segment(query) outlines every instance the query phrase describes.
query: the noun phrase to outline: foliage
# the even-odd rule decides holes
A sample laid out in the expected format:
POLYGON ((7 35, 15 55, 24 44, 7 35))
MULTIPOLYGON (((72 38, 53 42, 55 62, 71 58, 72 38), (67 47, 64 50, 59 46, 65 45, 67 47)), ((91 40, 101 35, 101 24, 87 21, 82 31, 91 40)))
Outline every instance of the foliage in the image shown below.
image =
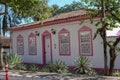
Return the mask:
POLYGON ((120 47, 117 47, 116 50, 116 52, 120 52, 120 47))
POLYGON ((1 3, 0 8, 1 8, 0 15, 1 20, 0 21, 1 21, 3 26, 2 27, 1 29, 3 29, 3 34, 5 37, 5 32, 7 32, 8 31, 10 27, 17 26, 19 25, 17 24, 21 24, 23 19, 26 21, 25 19, 29 19, 29 21, 31 21, 30 18, 27 17, 30 17, 34 19, 32 20, 42 20, 48 18, 51 13, 51 9, 47 4, 47 0, 29 0, 31 1, 25 0, 22 1, 18 0, 10 0, 8 1, 4 0, 0 0, 0 5, 1 3))
POLYGON ((25 0, 22 1, 18 0, 11 0, 7 1, 0 1, 1 4, 5 4, 9 6, 10 8, 11 6, 11 8, 18 16, 22 16, 27 17, 33 16, 38 18, 41 19, 48 17, 49 13, 50 13, 50 9, 48 5, 47 4, 47 0, 29 0, 31 1, 25 0))
POLYGON ((113 75, 116 76, 120 77, 120 71, 118 70, 116 70, 113 75))
POLYGON ((50 68, 44 67, 43 67, 39 70, 42 72, 52 72, 48 69, 50 68))
MULTIPOLYGON (((112 30, 114 28, 120 27, 120 26, 116 24, 120 22, 120 9, 119 11, 120 7, 120 1, 114 0, 103 0, 95 2, 97 1, 95 0, 82 0, 82 2, 83 2, 86 4, 86 8, 85 8, 88 12, 87 11, 89 18, 90 16, 93 20, 93 17, 96 17, 97 15, 101 15, 100 21, 97 22, 96 26, 99 26, 103 24, 104 22, 105 26, 104 29, 107 30, 112 30), (103 14, 100 14, 101 13, 103 14)), ((103 27, 99 27, 96 33, 96 35, 100 33, 101 29, 103 29, 103 27)))
POLYGON ((7 52, 3 52, 3 62, 7 61, 8 53, 7 52))
POLYGON ((82 74, 95 75, 95 71, 91 68, 89 63, 90 61, 88 57, 85 57, 84 56, 77 58, 75 61, 75 63, 77 67, 74 68, 75 73, 82 74))
POLYGON ((52 8, 52 14, 53 16, 58 14, 67 12, 77 10, 85 8, 84 7, 84 6, 81 2, 77 1, 79 2, 73 1, 72 3, 68 5, 69 4, 64 5, 64 6, 59 8, 57 5, 53 5, 52 8))
POLYGON ((50 62, 48 62, 46 66, 42 67, 41 67, 40 71, 45 72, 53 72, 53 66, 54 64, 50 62))
POLYGON ((59 61, 54 62, 56 63, 51 63, 49 62, 45 67, 45 68, 42 69, 45 70, 48 72, 53 72, 60 73, 64 73, 68 72, 68 68, 67 67, 63 61, 57 60, 59 61))
POLYGON ((66 73, 67 71, 67 67, 63 61, 57 60, 59 61, 55 61, 57 62, 53 65, 53 70, 58 73, 66 73))
POLYGON ((39 71, 40 70, 38 65, 36 64, 25 64, 27 70, 30 71, 39 71))
POLYGON ((6 56, 6 60, 8 63, 8 68, 10 69, 14 69, 15 66, 21 63, 21 61, 22 61, 20 56, 13 54, 8 55, 6 56))
POLYGON ((49 72, 54 72, 54 67, 53 69, 54 65, 54 64, 50 62, 49 61, 45 67, 49 72))
POLYGON ((104 57, 104 62, 105 74, 106 76, 108 72, 110 76, 111 75, 112 75, 114 67, 114 64, 117 56, 116 52, 116 48, 118 47, 116 47, 120 41, 120 36, 116 37, 116 39, 112 44, 107 41, 106 32, 106 30, 113 30, 111 29, 120 27, 120 25, 117 24, 120 23, 120 1, 118 0, 100 0, 96 2, 96 0, 82 0, 86 5, 86 10, 89 12, 87 12, 89 17, 92 22, 93 22, 93 18, 99 15, 100 16, 101 16, 99 20, 96 24, 96 26, 99 26, 95 34, 94 39, 98 36, 96 35, 100 35, 103 41, 104 57), (107 47, 109 47, 109 51, 110 61, 107 61, 107 47), (109 67, 109 72, 108 69, 108 65, 107 67, 108 63, 106 62, 110 62, 109 65, 110 69, 109 67))
POLYGON ((20 63, 18 65, 17 63, 15 67, 14 65, 14 69, 19 70, 26 70, 26 66, 24 64, 20 63))

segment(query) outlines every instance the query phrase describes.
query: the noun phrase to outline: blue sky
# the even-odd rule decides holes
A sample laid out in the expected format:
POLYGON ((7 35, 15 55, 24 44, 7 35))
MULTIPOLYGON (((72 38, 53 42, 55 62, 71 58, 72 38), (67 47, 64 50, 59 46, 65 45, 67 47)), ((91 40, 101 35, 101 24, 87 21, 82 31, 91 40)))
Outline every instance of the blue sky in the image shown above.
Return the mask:
POLYGON ((51 6, 51 5, 56 4, 61 7, 65 5, 65 4, 69 4, 73 2, 74 1, 81 1, 79 0, 49 0, 48 4, 51 6))

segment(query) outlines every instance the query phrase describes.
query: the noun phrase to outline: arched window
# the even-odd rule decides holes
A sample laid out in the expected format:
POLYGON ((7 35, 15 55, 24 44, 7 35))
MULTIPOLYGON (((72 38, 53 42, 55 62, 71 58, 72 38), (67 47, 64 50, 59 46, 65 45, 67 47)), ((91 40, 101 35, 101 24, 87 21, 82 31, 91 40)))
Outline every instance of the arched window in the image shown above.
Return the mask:
POLYGON ((24 54, 24 40, 22 35, 18 35, 17 38, 17 54, 22 55, 24 54))
POLYGON ((93 56, 93 50, 92 37, 92 31, 89 27, 85 26, 84 26, 78 31, 79 45, 79 52, 81 56, 93 56))
POLYGON ((31 33, 28 38, 28 42, 29 54, 32 55, 36 55, 37 54, 36 43, 36 38, 35 34, 31 33))
POLYGON ((58 37, 59 43, 59 54, 62 55, 70 55, 70 35, 69 31, 63 28, 58 34, 59 39, 58 37))

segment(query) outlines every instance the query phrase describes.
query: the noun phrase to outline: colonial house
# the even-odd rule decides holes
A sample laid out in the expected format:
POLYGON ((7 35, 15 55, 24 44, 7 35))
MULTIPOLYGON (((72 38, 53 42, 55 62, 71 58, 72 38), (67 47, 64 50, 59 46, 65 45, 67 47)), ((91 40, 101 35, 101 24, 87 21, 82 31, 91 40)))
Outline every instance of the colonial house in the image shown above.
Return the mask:
MULTIPOLYGON (((65 64, 71 67, 75 66, 74 61, 77 57, 81 56, 85 56, 89 57, 94 68, 101 69, 104 67, 104 63, 103 46, 101 37, 98 35, 94 41, 93 38, 95 31, 96 33, 97 28, 95 25, 95 23, 99 20, 99 16, 94 19, 94 23, 92 24, 86 15, 86 11, 82 10, 78 10, 76 11, 69 12, 67 13, 63 13, 47 19, 43 21, 40 21, 29 24, 23 25, 19 27, 15 27, 11 28, 12 48, 13 53, 16 54, 21 55, 22 58, 24 63, 33 63, 41 65, 44 65, 48 63, 49 62, 53 62, 53 63, 58 60, 61 60, 65 62, 65 64), (84 19, 84 21, 81 25, 81 20, 83 21, 84 19)), ((120 69, 120 63, 119 65, 120 58, 120 54, 116 60, 115 65, 115 66, 116 69, 120 69)))

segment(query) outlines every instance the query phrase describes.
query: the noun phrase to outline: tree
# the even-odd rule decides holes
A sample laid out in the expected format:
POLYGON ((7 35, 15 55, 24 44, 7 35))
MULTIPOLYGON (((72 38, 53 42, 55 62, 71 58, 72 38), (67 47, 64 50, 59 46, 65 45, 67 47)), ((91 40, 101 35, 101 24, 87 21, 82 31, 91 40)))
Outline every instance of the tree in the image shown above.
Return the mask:
POLYGON ((6 0, 8 1, 4 0, 1 0, 0 3, 0 4, 4 5, 5 9, 4 8, 4 12, 0 13, 0 15, 3 15, 3 25, 2 30, 3 28, 3 33, 8 29, 5 29, 9 26, 13 26, 14 25, 9 25, 6 23, 13 24, 12 22, 14 21, 11 21, 15 18, 21 17, 23 18, 32 17, 35 21, 40 20, 42 20, 48 17, 49 17, 51 9, 50 8, 47 4, 47 0, 29 0, 31 1, 26 0, 20 1, 22 0, 6 0), (10 10, 15 14, 11 14, 7 11, 10 10), (12 16, 15 15, 14 17, 12 16))
POLYGON ((89 13, 90 19, 94 19, 92 18, 95 17, 95 16, 100 14, 101 12, 101 16, 100 21, 97 22, 96 26, 101 25, 103 25, 99 28, 98 28, 94 37, 95 38, 99 33, 103 41, 104 57, 104 61, 105 75, 110 74, 108 75, 113 75, 114 66, 115 60, 117 56, 116 51, 116 50, 120 49, 117 46, 117 45, 120 41, 120 36, 117 37, 116 40, 111 42, 112 41, 107 41, 106 34, 106 30, 112 30, 114 28, 120 27, 120 26, 115 24, 120 23, 120 1, 118 0, 99 0, 101 1, 93 0, 83 0, 83 3, 84 1, 87 5, 86 7, 89 13), (109 70, 108 72, 108 68, 107 64, 108 66, 107 60, 108 62, 107 57, 107 45, 109 48, 110 61, 109 66, 110 67, 109 70), (91 11, 92 8, 92 13, 91 11))
MULTIPOLYGON (((0 4, 4 5, 5 9, 4 8, 4 12, 0 12, 0 16, 4 16, 2 18, 1 24, 2 22, 2 26, 3 34, 4 36, 5 34, 9 29, 11 27, 15 26, 15 21, 17 21, 16 18, 18 19, 19 18, 23 18, 32 17, 35 21, 40 20, 42 20, 48 17, 49 17, 50 13, 51 10, 47 4, 47 0, 28 0, 30 1, 26 0, 21 0, 23 1, 19 0, 0 0, 0 4), (10 14, 8 10, 11 10, 12 11, 10 14)), ((2 57, 0 57, 0 65, 2 65, 2 57)), ((2 55, 1 51, 1 47, 0 50, 0 55, 2 55)))
POLYGON ((52 16, 56 15, 57 13, 58 15, 57 11, 59 10, 59 6, 56 4, 55 4, 51 6, 52 11, 50 12, 52 12, 52 16))
POLYGON ((67 4, 62 7, 59 8, 57 5, 53 5, 52 8, 53 10, 52 11, 53 13, 52 14, 53 16, 61 13, 72 11, 82 9, 84 8, 84 5, 78 1, 79 2, 74 1, 70 4, 67 4))

